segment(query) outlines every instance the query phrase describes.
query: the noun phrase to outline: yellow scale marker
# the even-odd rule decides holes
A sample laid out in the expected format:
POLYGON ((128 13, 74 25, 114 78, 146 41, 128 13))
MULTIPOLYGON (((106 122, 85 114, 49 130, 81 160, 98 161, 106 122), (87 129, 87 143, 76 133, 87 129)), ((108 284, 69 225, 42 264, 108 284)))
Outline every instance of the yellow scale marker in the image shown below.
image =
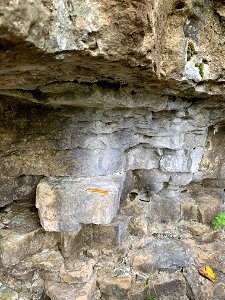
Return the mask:
POLYGON ((89 192, 99 193, 103 194, 107 194, 110 193, 106 190, 103 190, 91 188, 87 188, 86 191, 89 192))

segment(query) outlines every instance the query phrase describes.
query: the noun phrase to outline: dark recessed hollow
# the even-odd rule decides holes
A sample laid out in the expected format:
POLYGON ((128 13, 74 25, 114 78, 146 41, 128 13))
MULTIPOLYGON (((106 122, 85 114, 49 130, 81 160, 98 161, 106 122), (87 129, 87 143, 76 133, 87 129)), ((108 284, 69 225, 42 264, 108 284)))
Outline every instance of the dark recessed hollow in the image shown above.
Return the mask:
POLYGON ((185 6, 185 2, 183 1, 177 1, 175 4, 175 9, 179 10, 184 8, 185 6))

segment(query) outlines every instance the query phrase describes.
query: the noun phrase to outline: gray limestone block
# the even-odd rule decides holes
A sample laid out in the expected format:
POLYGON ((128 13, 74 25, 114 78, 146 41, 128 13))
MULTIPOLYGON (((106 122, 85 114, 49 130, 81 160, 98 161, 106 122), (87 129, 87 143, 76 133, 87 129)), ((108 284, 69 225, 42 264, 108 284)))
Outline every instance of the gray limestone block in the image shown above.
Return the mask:
POLYGON ((189 168, 190 172, 194 173, 199 171, 199 165, 203 156, 204 152, 204 148, 200 147, 197 147, 193 149, 190 154, 190 158, 191 164, 189 168))
POLYGON ((181 218, 187 221, 191 221, 192 220, 197 222, 198 220, 199 211, 198 210, 198 206, 192 201, 191 200, 193 199, 187 199, 190 200, 182 203, 181 204, 181 218))
POLYGON ((129 193, 133 190, 134 186, 134 178, 133 171, 129 170, 128 172, 127 170, 124 181, 122 194, 121 197, 121 203, 126 200, 129 193))
POLYGON ((0 172, 5 178, 9 174, 13 177, 18 177, 24 174, 29 175, 43 175, 48 176, 52 175, 59 176, 67 175, 73 167, 73 165, 70 161, 66 166, 66 151, 61 151, 43 150, 36 148, 35 150, 31 150, 27 149, 23 151, 20 151, 16 154, 11 154, 6 157, 0 157, 0 172))
POLYGON ((29 176, 24 175, 17 177, 14 182, 14 187, 13 200, 16 201, 22 201, 35 200, 36 190, 37 185, 39 182, 43 177, 44 176, 29 176))
POLYGON ((190 249, 187 245, 180 241, 172 240, 154 240, 153 240, 146 244, 138 253, 133 255, 133 265, 134 271, 138 272, 137 271, 145 273, 150 273, 154 270, 159 269, 176 269, 187 266, 192 262, 192 258, 190 249))
POLYGON ((55 231, 68 232, 76 230, 79 226, 79 223, 86 224, 106 224, 110 223, 117 212, 119 205, 123 182, 124 180, 124 175, 119 173, 114 175, 84 178, 63 177, 53 178, 46 178, 41 181, 37 187, 36 200, 36 206, 38 209, 41 223, 45 230, 50 231, 55 231))
POLYGON ((137 127, 138 132, 149 136, 170 136, 171 134, 171 113, 168 112, 166 115, 161 112, 154 114, 154 117, 150 122, 143 124, 138 123, 134 125, 137 127))
POLYGON ((168 189, 164 189, 158 193, 151 196, 149 215, 150 222, 174 222, 179 220, 180 218, 180 201, 181 203, 180 191, 179 189, 175 189, 175 190, 166 188, 168 189))
POLYGON ((193 149, 195 147, 204 147, 206 142, 206 138, 207 138, 206 132, 192 133, 186 133, 184 139, 184 143, 183 148, 189 150, 193 149))
MULTIPOLYGON (((101 248, 99 249, 106 248, 111 249, 116 247, 120 248, 123 240, 124 239, 127 232, 127 223, 128 221, 126 217, 116 216, 110 224, 104 225, 92 225, 92 229, 88 232, 92 234, 90 235, 85 237, 86 244, 90 247, 97 248, 101 248)), ((85 229, 84 232, 82 233, 85 233, 85 229)))
POLYGON ((191 173, 171 173, 171 177, 170 182, 173 184, 171 185, 179 186, 183 186, 188 184, 192 181, 193 177, 193 174, 191 173))
POLYGON ((3 207, 8 204, 14 201, 26 201, 31 200, 31 201, 35 199, 35 195, 36 187, 38 183, 41 179, 43 177, 39 176, 27 176, 23 175, 16 178, 4 178, 0 179, 0 207, 3 207))
POLYGON ((177 97, 170 96, 168 100, 167 107, 168 110, 181 110, 186 107, 190 106, 192 104, 189 102, 184 100, 184 99, 177 97))
POLYGON ((166 173, 163 172, 157 169, 147 170, 143 169, 145 170, 137 170, 134 172, 136 185, 135 187, 140 190, 141 189, 154 192, 158 192, 158 191, 162 190, 163 187, 165 182, 169 182, 170 176, 170 174, 166 173))
POLYGON ((222 160, 221 164, 218 176, 218 179, 223 180, 225 179, 225 162, 223 161, 222 160))
POLYGON ((57 272, 63 267, 64 263, 64 259, 61 254, 61 252, 54 249, 53 250, 45 249, 44 250, 37 253, 29 257, 25 260, 28 266, 30 263, 30 266, 40 269, 47 272, 57 272))
POLYGON ((179 133, 171 132, 171 135, 169 136, 160 136, 152 137, 149 142, 149 145, 156 148, 165 148, 169 149, 176 150, 182 149, 184 139, 184 135, 183 133, 179 133))
MULTIPOLYGON (((82 176, 88 177, 93 176, 101 176, 119 172, 122 172, 124 163, 124 159, 122 151, 117 149, 96 149, 92 150, 88 149, 77 148, 72 150, 64 151, 56 153, 55 160, 55 165, 62 165, 66 166, 67 170, 67 174, 62 172, 60 176, 71 175, 78 178, 82 176)), ((58 170, 57 174, 60 174, 60 170, 58 170)))
POLYGON ((130 234, 136 236, 142 236, 147 235, 148 225, 147 219, 146 219, 144 215, 139 215, 141 216, 132 216, 129 221, 128 228, 130 234))
POLYGON ((82 130, 79 132, 73 133, 73 138, 71 142, 72 146, 72 148, 78 147, 86 149, 110 149, 108 148, 115 149, 126 149, 133 142, 135 142, 135 136, 130 136, 128 132, 124 131, 115 132, 103 134, 97 134, 83 133, 82 130))
MULTIPOLYGON (((211 284, 207 283, 205 278, 201 276, 199 276, 199 272, 197 267, 194 265, 189 265, 191 266, 186 266, 183 270, 183 274, 187 283, 188 288, 187 291, 188 299, 209 299, 211 298, 219 300, 223 300, 224 298, 224 284, 220 277, 219 272, 215 274, 218 276, 216 280, 215 284, 211 284)), ((214 269, 215 258, 214 261, 210 261, 210 266, 214 269)), ((216 246, 217 250, 221 249, 221 244, 217 245, 213 245, 216 246)), ((214 251, 211 248, 207 251, 214 251)), ((207 263, 209 263, 208 261, 207 259, 207 263)))
POLYGON ((64 232, 60 233, 60 241, 59 246, 62 253, 64 257, 69 257, 72 253, 74 249, 74 242, 76 237, 79 233, 81 231, 82 227, 79 223, 74 231, 70 232, 64 232))
POLYGON ((161 271, 159 272, 154 272, 154 273, 150 275, 150 277, 149 281, 151 282, 150 289, 150 293, 155 299, 170 300, 178 299, 181 300, 188 300, 188 298, 186 295, 186 284, 185 279, 180 271, 172 272, 161 271), (158 297, 160 294, 160 298, 158 297))
POLYGON ((160 155, 154 149, 143 147, 136 147, 138 148, 131 149, 127 154, 127 161, 126 166, 127 170, 144 169, 157 169, 159 166, 160 155))
POLYGON ((81 283, 85 283, 89 282, 89 281, 93 275, 93 268, 96 262, 94 259, 84 259, 80 260, 73 257, 65 260, 64 266, 61 268, 60 273, 61 280, 66 283, 73 284, 73 283, 77 284, 81 283))
POLYGON ((199 216, 200 221, 204 224, 211 224, 212 221, 215 217, 219 211, 223 203, 223 199, 220 197, 212 195, 206 193, 201 191, 200 193, 199 191, 199 195, 196 195, 195 200, 198 206, 199 216))
POLYGON ((162 171, 167 172, 188 172, 188 159, 186 154, 184 150, 173 151, 167 150, 166 150, 161 160, 160 161, 160 167, 162 171))
POLYGON ((112 277, 105 275, 107 276, 101 277, 98 280, 98 285, 102 295, 103 295, 105 299, 117 300, 118 299, 130 299, 129 294, 129 292, 132 286, 132 276, 130 275, 126 275, 114 277, 112 277))
MULTIPOLYGON (((49 143, 47 134, 44 142, 36 143, 34 138, 33 143, 31 148, 25 142, 22 146, 22 149, 16 151, 12 151, 7 154, 0 157, 0 171, 1 177, 18 177, 24 175, 65 176, 70 175, 74 175, 78 177, 83 176, 93 176, 111 174, 122 170, 124 158, 123 149, 119 149, 119 142, 113 141, 114 139, 111 135, 111 142, 110 142, 104 146, 98 147, 90 138, 93 134, 86 137, 90 145, 91 141, 93 145, 92 149, 82 148, 78 145, 74 145, 74 148, 64 149, 56 148, 52 144, 50 139, 49 143)), ((18 142, 17 148, 21 148, 21 143, 18 142)), ((99 135, 99 144, 101 139, 99 135)), ((55 135, 53 131, 51 135, 55 135)), ((101 142, 106 142, 105 139, 101 142)), ((62 136, 63 139, 66 136, 62 136)), ((84 144, 83 146, 89 146, 84 144)))
POLYGON ((61 239, 60 248, 62 252, 64 257, 68 257, 85 249, 98 249, 100 250, 105 249, 109 249, 120 248, 125 237, 126 237, 128 222, 128 218, 119 216, 116 216, 110 224, 99 225, 93 224, 83 225, 81 229, 77 235, 77 233, 73 234, 64 233, 61 239))

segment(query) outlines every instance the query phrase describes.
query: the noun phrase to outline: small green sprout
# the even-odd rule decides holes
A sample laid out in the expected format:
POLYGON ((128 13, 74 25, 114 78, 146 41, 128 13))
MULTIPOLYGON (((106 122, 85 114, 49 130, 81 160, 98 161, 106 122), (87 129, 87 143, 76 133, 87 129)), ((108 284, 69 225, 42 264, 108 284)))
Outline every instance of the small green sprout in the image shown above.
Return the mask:
POLYGON ((202 78, 204 77, 204 64, 202 63, 196 63, 195 66, 196 67, 199 69, 199 73, 202 78))
MULTIPOLYGON (((145 288, 147 288, 148 291, 146 297, 148 297, 144 299, 149 300, 160 300, 160 299, 158 296, 157 299, 154 295, 154 294, 151 293, 150 288, 151 282, 149 278, 147 278, 144 280, 144 284, 145 288)), ((153 287, 154 289, 154 286, 153 287)))
POLYGON ((219 229, 223 226, 225 226, 225 213, 223 212, 219 212, 221 213, 218 213, 212 222, 212 227, 215 229, 219 229))
POLYGON ((144 282, 144 286, 149 286, 149 279, 146 279, 144 282))

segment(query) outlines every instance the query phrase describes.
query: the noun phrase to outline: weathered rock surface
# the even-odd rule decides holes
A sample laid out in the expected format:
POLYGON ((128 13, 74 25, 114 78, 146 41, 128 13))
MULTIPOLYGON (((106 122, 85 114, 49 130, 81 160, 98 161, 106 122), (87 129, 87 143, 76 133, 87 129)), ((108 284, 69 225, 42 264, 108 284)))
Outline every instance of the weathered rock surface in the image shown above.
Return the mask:
POLYGON ((42 176, 23 176, 23 175, 16 178, 12 177, 13 178, 4 178, 0 179, 0 189, 1 197, 0 206, 3 207, 8 204, 14 201, 27 201, 32 200, 32 202, 35 198, 36 192, 36 187, 39 181, 41 180, 42 176))
POLYGON ((178 272, 168 274, 167 272, 160 272, 159 274, 155 274, 155 276, 150 276, 151 284, 153 286, 150 290, 150 294, 154 297, 159 297, 160 294, 160 299, 166 299, 170 300, 178 298, 184 300, 185 300, 189 299, 186 294, 186 283, 184 277, 178 272))
POLYGON ((1 0, 0 5, 0 232, 0 299, 9 300, 140 300, 152 298, 164 300, 203 300, 225 299, 224 272, 224 230, 212 231, 211 222, 217 213, 225 210, 225 143, 224 53, 225 19, 224 0, 98 0, 92 1, 64 0, 1 0), (198 269, 209 264, 217 274, 214 284, 199 274, 198 269))
POLYGON ((39 210, 40 220, 44 229, 48 231, 63 231, 67 232, 72 231, 76 231, 80 224, 109 224, 116 214, 119 207, 120 196, 122 191, 123 175, 117 174, 119 175, 101 177, 83 178, 50 178, 42 180, 37 187, 36 206, 39 210))
POLYGON ((18 293, 17 293, 11 289, 6 286, 4 286, 1 282, 0 284, 0 299, 3 300, 16 300, 20 299, 18 297, 18 293))
POLYGON ((129 290, 131 289, 132 283, 132 277, 130 276, 117 276, 119 277, 109 278, 111 277, 102 279, 99 282, 99 286, 102 296, 107 299, 128 299, 129 297, 129 290))
POLYGON ((84 284, 70 285, 64 283, 48 282, 46 288, 46 294, 53 300, 65 300, 69 299, 80 300, 92 300, 93 298, 96 280, 96 277, 93 275, 89 282, 84 284))
POLYGON ((96 263, 95 260, 91 259, 86 259, 88 260, 83 261, 73 258, 74 259, 69 259, 65 261, 65 265, 60 271, 60 276, 63 282, 70 284, 81 283, 86 283, 90 281, 92 276, 93 276, 93 268, 96 263))
POLYGON ((191 264, 192 260, 190 249, 186 245, 180 242, 153 240, 148 243, 140 250, 138 254, 133 256, 133 265, 134 271, 139 271, 148 274, 152 271, 158 269, 162 270, 165 269, 176 268, 180 268, 191 264))
POLYGON ((3 227, 0 231, 0 241, 1 239, 0 247, 1 259, 0 257, 1 264, 5 267, 10 267, 19 263, 24 259, 44 249, 53 248, 57 246, 58 240, 57 236, 52 235, 54 234, 44 232, 44 231, 39 224, 36 212, 33 212, 28 208, 21 207, 21 203, 20 205, 14 205, 6 210, 1 217, 2 227, 3 227))
MULTIPOLYGON (((34 102, 45 102, 54 104, 85 105, 105 103, 111 93, 109 89, 104 92, 104 88, 111 85, 115 91, 118 87, 124 87, 122 94, 125 97, 116 97, 117 101, 126 105, 127 99, 132 100, 131 90, 145 87, 148 91, 154 88, 157 93, 183 94, 191 96, 219 95, 223 98, 224 65, 220 58, 223 54, 224 38, 224 21, 223 4, 219 1, 185 1, 169 0, 134 1, 121 3, 117 1, 107 1, 81 2, 77 0, 67 3, 56 1, 40 1, 36 2, 30 1, 26 3, 7 1, 1 2, 1 49, 1 94, 34 102), (97 97, 102 90, 105 98, 89 102, 93 90, 97 97), (74 98, 78 92, 80 96, 74 98), (83 100, 79 99, 82 93, 83 100)), ((116 102, 110 100, 111 105, 116 102)))

